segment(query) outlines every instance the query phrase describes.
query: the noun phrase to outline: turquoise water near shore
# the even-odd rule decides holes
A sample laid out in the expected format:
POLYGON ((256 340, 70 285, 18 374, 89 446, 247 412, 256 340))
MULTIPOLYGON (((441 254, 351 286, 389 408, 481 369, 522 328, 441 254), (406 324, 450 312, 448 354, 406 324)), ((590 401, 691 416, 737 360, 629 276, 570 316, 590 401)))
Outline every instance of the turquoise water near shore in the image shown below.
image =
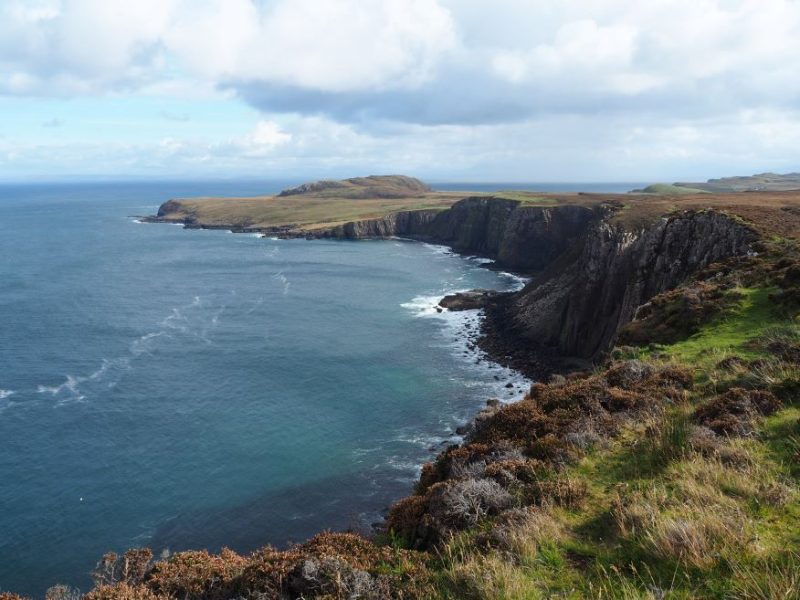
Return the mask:
POLYGON ((410 491, 419 468, 488 397, 515 398, 527 387, 520 377, 482 359, 466 346, 477 325, 476 313, 439 314, 432 308, 437 298, 450 291, 478 287, 513 289, 520 279, 485 268, 483 260, 456 256, 441 247, 397 240, 349 242, 268 239, 219 231, 188 231, 176 226, 139 224, 131 215, 151 214, 169 197, 208 194, 253 194, 278 190, 279 183, 187 183, 0 186, 0 588, 38 595, 57 581, 88 589, 88 573, 103 552, 147 545, 156 551, 228 546, 241 551, 302 540, 323 528, 368 528, 391 502, 410 491))

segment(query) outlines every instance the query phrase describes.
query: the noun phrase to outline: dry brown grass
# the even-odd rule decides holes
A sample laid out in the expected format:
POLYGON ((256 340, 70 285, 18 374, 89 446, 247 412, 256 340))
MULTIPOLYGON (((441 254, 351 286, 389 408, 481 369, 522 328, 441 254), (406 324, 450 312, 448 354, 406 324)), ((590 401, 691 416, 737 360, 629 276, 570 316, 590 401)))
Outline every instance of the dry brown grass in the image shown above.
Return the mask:
POLYGON ((105 585, 97 587, 84 596, 84 600, 167 600, 168 596, 160 595, 154 592, 148 587, 138 585, 132 586, 124 583, 113 585, 105 585))
MULTIPOLYGON (((493 194, 473 192, 433 192, 418 196, 390 199, 370 198, 358 199, 338 198, 334 196, 309 194, 287 197, 267 196, 240 198, 197 198, 176 200, 179 208, 167 218, 181 222, 189 217, 204 225, 267 228, 293 228, 299 231, 325 228, 353 221, 380 218, 392 212, 422 209, 443 209, 468 196, 489 196, 493 194)), ((495 197, 515 199, 529 206, 551 206, 566 205, 597 206, 603 204, 615 208, 614 221, 633 229, 643 227, 666 215, 712 208, 740 218, 764 235, 800 238, 800 191, 787 192, 760 192, 688 195, 679 197, 626 194, 601 194, 496 192, 495 197)))
POLYGON ((367 199, 361 200, 308 196, 293 196, 283 197, 271 196, 236 198, 201 198, 176 200, 177 210, 164 218, 178 222, 190 219, 201 225, 264 228, 287 228, 291 230, 311 230, 336 226, 347 222, 379 218, 394 212, 425 209, 446 209, 464 194, 432 193, 421 197, 394 199, 367 199))
POLYGON ((641 545, 658 557, 700 569, 712 568, 721 560, 756 551, 758 547, 755 525, 748 511, 749 504, 755 501, 773 505, 787 502, 792 491, 759 471, 754 460, 746 467, 734 467, 714 458, 693 456, 673 465, 662 480, 655 482, 648 488, 628 490, 625 486, 621 486, 613 503, 612 514, 619 535, 641 545))
POLYGON ((547 585, 536 577, 536 568, 548 559, 542 554, 570 536, 563 523, 543 509, 520 509, 504 514, 491 530, 479 537, 477 544, 463 538, 455 537, 441 549, 440 554, 446 566, 444 572, 447 587, 452 590, 452 597, 486 600, 504 599, 509 600, 528 600, 553 596, 547 585))
POLYGON ((788 600, 800 598, 800 555, 793 553, 789 553, 783 556, 769 557, 747 563, 733 563, 733 587, 731 597, 738 600, 788 600))

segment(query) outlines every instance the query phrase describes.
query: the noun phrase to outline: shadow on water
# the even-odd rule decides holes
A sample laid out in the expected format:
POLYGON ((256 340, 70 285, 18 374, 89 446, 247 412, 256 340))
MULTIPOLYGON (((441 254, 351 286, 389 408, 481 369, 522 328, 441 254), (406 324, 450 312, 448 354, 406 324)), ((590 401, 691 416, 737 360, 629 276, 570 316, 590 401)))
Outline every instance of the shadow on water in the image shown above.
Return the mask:
POLYGON ((189 549, 205 548, 212 552, 221 550, 220 540, 226 540, 224 545, 238 552, 246 553, 267 545, 284 548, 294 543, 302 542, 325 529, 333 531, 356 531, 368 536, 374 523, 382 519, 381 513, 400 497, 411 492, 413 481, 396 479, 391 486, 386 483, 399 474, 395 471, 378 472, 371 470, 364 473, 351 473, 315 481, 307 485, 293 486, 271 491, 247 502, 232 506, 224 506, 189 512, 177 516, 158 526, 148 544, 157 555, 166 549, 173 552, 189 549), (366 504, 376 507, 375 512, 359 513, 356 508, 366 504))

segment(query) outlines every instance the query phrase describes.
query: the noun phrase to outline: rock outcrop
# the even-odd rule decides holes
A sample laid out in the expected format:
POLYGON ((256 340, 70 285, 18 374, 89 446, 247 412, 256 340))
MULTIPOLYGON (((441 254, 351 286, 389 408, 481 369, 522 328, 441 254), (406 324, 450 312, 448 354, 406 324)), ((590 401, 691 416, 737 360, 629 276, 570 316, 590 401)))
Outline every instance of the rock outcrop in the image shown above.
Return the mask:
POLYGON ((393 213, 381 218, 350 222, 327 229, 317 231, 313 233, 314 237, 350 239, 367 239, 372 238, 425 236, 435 218, 439 215, 440 211, 434 210, 418 210, 393 213))
MULTIPOLYGON (((462 199, 449 208, 396 212, 377 219, 361 220, 315 230, 234 228, 235 231, 254 231, 287 237, 358 239, 364 238, 403 237, 447 245, 457 252, 484 256, 495 260, 498 267, 536 274, 531 283, 518 293, 487 298, 484 349, 500 360, 532 375, 532 357, 575 358, 582 365, 594 361, 612 347, 621 327, 631 321, 637 308, 658 294, 677 286, 698 270, 727 257, 746 253, 757 234, 741 221, 714 210, 690 210, 648 220, 627 219, 620 203, 598 201, 548 206, 495 197, 481 196, 462 199)), ((175 212, 181 206, 173 201, 163 204, 155 221, 175 212)), ((182 214, 187 227, 197 226, 191 214, 182 214)), ((540 371, 552 371, 554 362, 548 361, 540 371)))
POLYGON ((485 256, 496 260, 501 267, 540 274, 519 293, 494 298, 487 308, 489 335, 505 339, 505 344, 488 344, 485 348, 500 359, 523 353, 523 364, 533 354, 594 360, 612 347, 620 328, 632 319, 637 308, 657 294, 677 286, 700 268, 730 256, 746 253, 756 234, 744 224, 718 211, 690 211, 661 218, 647 225, 630 225, 615 217, 620 208, 608 205, 582 206, 578 205, 530 206, 518 201, 486 197, 474 197, 461 200, 448 210, 395 213, 382 219, 349 223, 319 234, 324 236, 347 238, 402 236, 449 245, 458 252, 485 256))
POLYGON ((497 298, 502 293, 494 290, 475 289, 464 292, 459 292, 445 296, 439 303, 440 307, 453 311, 459 311, 480 309, 484 308, 491 301, 497 298))
POLYGON ((710 211, 701 211, 665 217, 647 228, 633 231, 607 215, 595 222, 580 243, 566 252, 528 286, 496 307, 490 321, 506 321, 501 325, 515 334, 516 341, 561 356, 594 359, 611 348, 621 327, 632 319, 637 308, 659 293, 675 287, 701 268, 727 257, 746 253, 756 236, 747 226, 721 213, 710 211))
POLYGON ((486 256, 497 261, 498 266, 526 272, 536 272, 544 269, 566 250, 578 243, 586 233, 588 226, 598 217, 597 209, 568 205, 550 207, 530 206, 518 201, 489 197, 471 197, 461 200, 445 211, 425 210, 394 213, 380 219, 353 222, 318 232, 316 236, 352 239, 397 236, 445 244, 462 253, 486 256))

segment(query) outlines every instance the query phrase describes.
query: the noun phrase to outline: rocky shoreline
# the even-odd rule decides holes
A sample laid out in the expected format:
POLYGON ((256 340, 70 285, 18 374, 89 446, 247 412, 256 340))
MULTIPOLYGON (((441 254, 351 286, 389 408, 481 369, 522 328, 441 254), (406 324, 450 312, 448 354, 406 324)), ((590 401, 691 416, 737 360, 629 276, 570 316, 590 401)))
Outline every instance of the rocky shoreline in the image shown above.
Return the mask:
POLYGON ((586 369, 603 357, 615 343, 618 331, 634 317, 636 309, 654 296, 680 284, 693 273, 716 261, 747 253, 756 234, 748 225, 717 210, 679 210, 645 222, 628 223, 620 217, 624 207, 612 202, 584 205, 530 206, 520 201, 489 197, 468 197, 441 211, 427 209, 393 213, 380 218, 341 224, 325 229, 302 230, 292 225, 269 228, 198 223, 192 216, 181 219, 168 216, 180 208, 179 201, 164 202, 157 215, 139 219, 147 223, 181 223, 188 229, 228 230, 237 233, 253 233, 285 239, 368 239, 399 238, 445 245, 460 254, 484 257, 495 262, 491 266, 520 274, 535 274, 533 281, 517 292, 506 294, 481 294, 443 299, 444 307, 484 308, 485 313, 478 345, 495 361, 538 380, 552 373, 586 369))

